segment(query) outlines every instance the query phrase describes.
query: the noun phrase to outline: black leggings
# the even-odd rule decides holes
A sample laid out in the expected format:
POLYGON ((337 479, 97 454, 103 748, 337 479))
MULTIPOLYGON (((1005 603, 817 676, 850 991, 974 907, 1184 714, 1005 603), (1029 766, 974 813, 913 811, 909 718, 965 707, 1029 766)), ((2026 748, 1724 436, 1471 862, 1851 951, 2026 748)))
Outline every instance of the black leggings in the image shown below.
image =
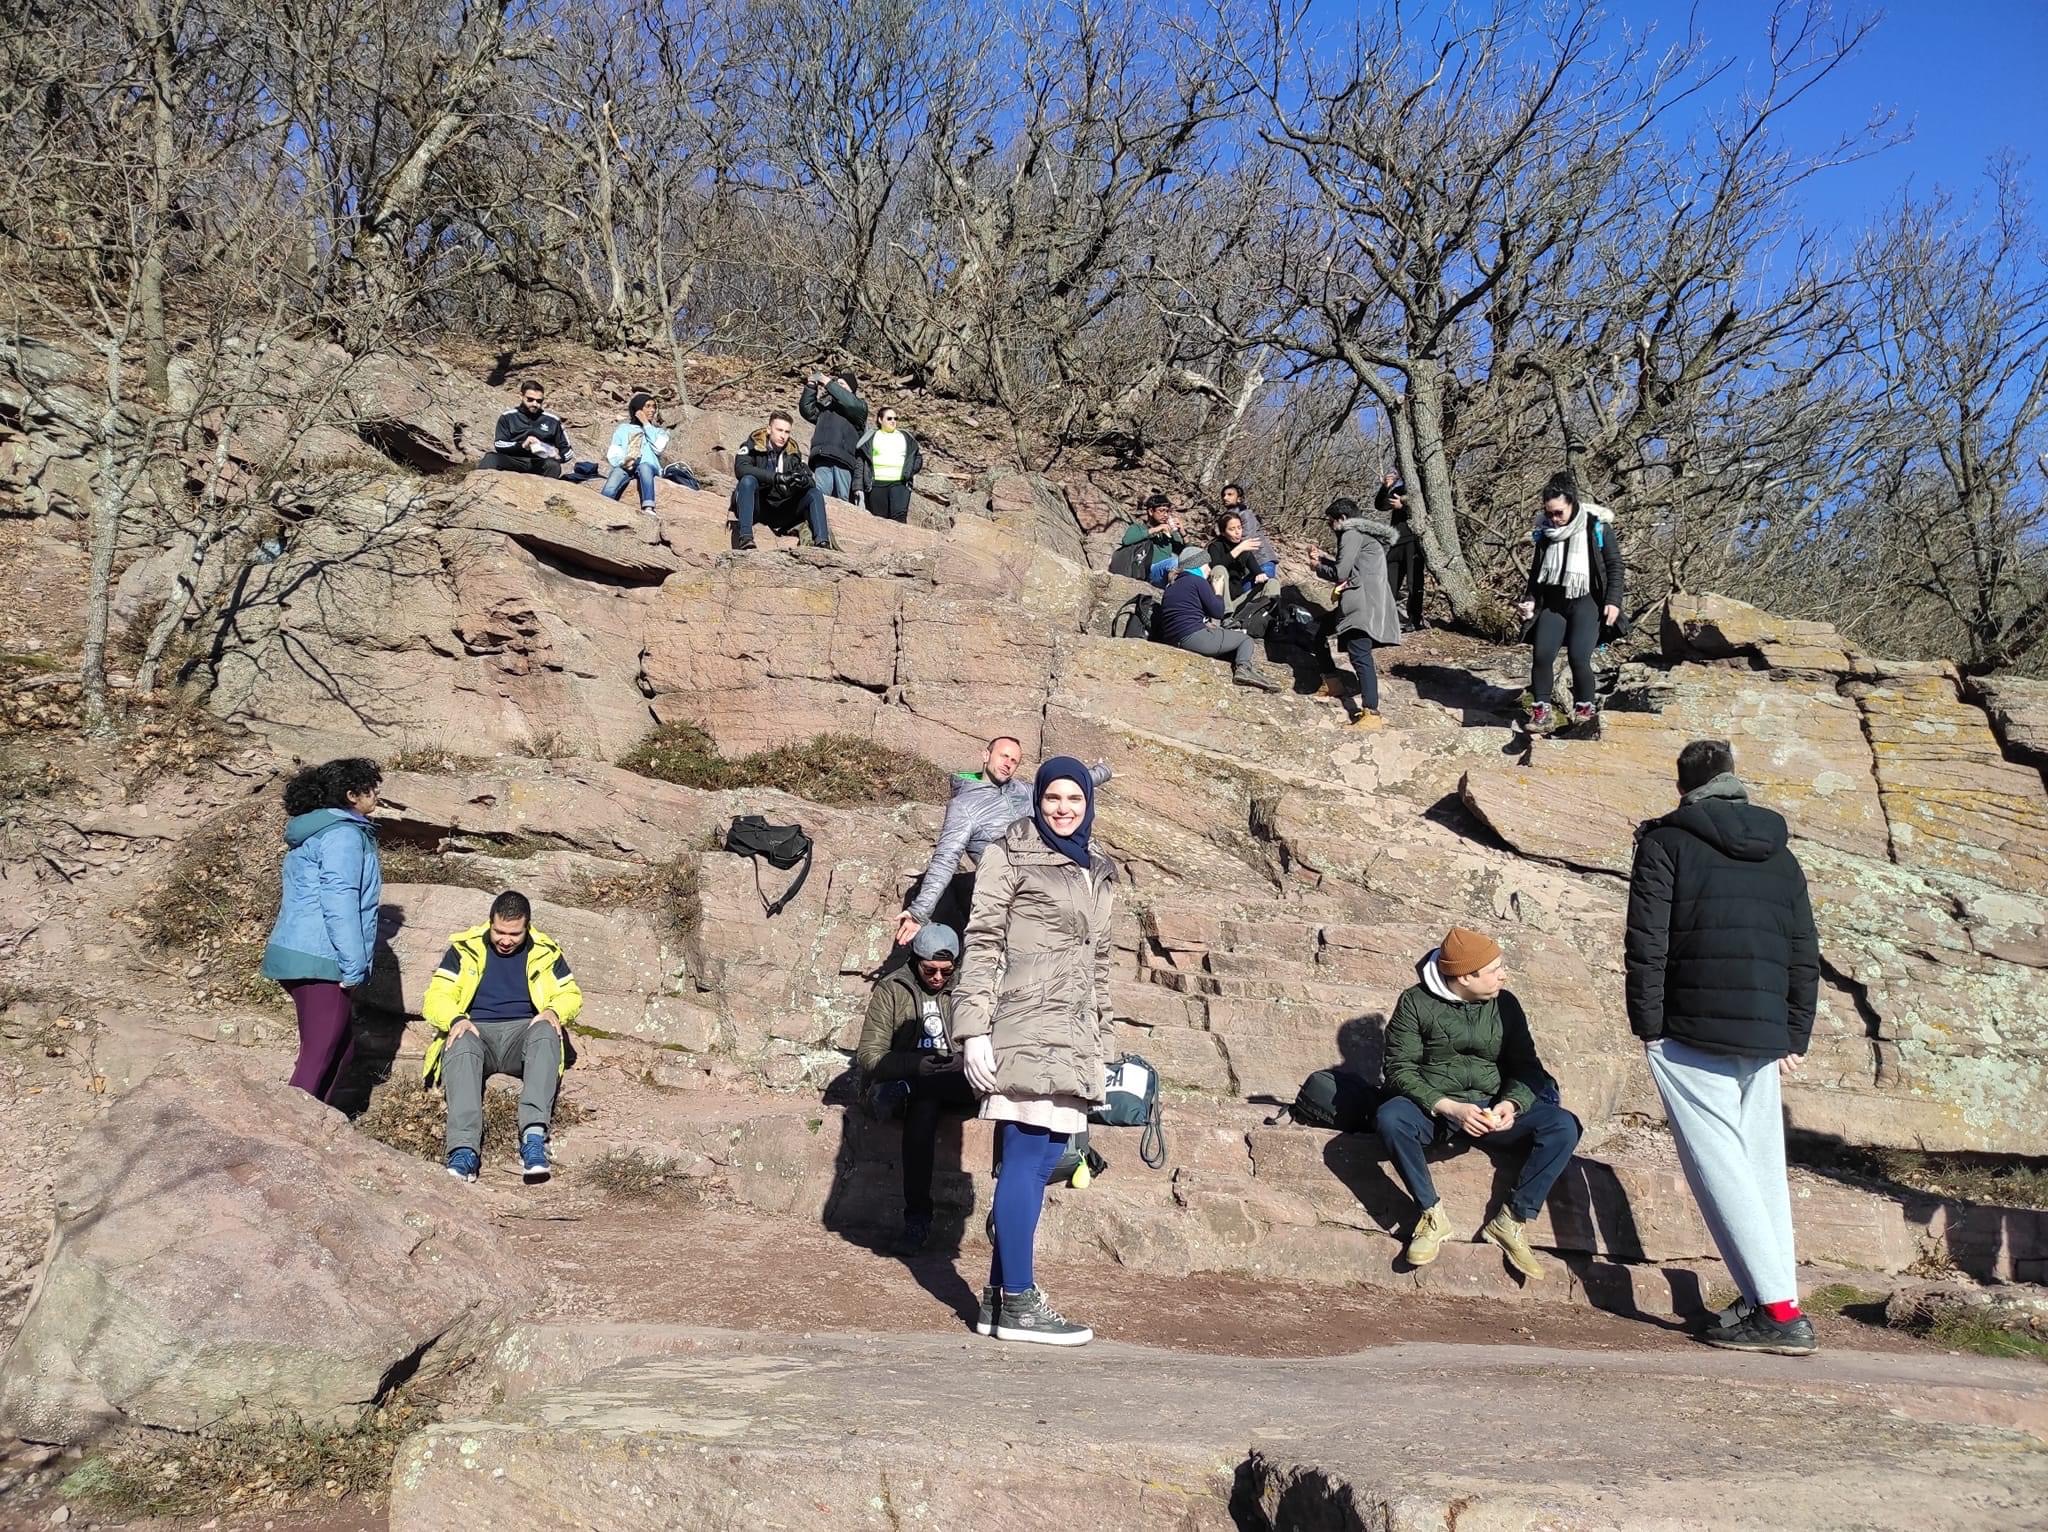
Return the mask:
POLYGON ((1574 699, 1587 706, 1595 702, 1595 682, 1592 659, 1600 628, 1600 613, 1592 594, 1570 599, 1556 588, 1541 588, 1538 595, 1533 638, 1533 665, 1530 692, 1537 705, 1552 702, 1555 663, 1561 643, 1568 652, 1574 699))
POLYGON ((1396 543, 1387 553, 1388 579, 1397 607, 1403 605, 1404 592, 1408 628, 1420 629, 1423 617, 1424 575, 1425 564, 1422 547, 1418 540, 1404 540, 1396 543))

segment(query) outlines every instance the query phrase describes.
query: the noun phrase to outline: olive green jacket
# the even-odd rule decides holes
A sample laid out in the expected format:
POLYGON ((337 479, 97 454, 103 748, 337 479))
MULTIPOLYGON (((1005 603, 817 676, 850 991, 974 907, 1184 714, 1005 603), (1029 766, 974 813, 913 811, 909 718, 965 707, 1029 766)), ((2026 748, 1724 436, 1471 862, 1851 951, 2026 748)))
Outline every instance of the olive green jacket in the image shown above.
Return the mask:
POLYGON ((1442 1098, 1485 1105, 1511 1100, 1519 1113, 1531 1109, 1539 1089, 1553 1084, 1537 1053, 1524 1011, 1512 993, 1504 990, 1493 1000, 1468 1005, 1442 999, 1421 982, 1403 992, 1385 1029, 1383 1074, 1388 1091, 1408 1098, 1428 1114, 1442 1098))

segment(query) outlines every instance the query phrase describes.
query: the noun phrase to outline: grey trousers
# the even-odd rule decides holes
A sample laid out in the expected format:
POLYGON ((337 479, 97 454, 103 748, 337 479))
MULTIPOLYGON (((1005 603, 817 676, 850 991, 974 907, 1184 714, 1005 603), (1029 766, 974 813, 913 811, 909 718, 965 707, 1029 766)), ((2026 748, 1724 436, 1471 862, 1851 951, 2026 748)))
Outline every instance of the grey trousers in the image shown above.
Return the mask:
POLYGON ((531 1021, 486 1021, 473 1023, 477 1030, 450 1041, 443 1054, 441 1072, 447 1107, 446 1148, 450 1152, 461 1147, 480 1151, 484 1126, 483 1088, 489 1074, 508 1074, 522 1078, 518 1120, 521 1136, 530 1126, 548 1127, 561 1073, 561 1040, 552 1027, 537 1018, 531 1021))
POLYGON ((1235 670, 1251 669, 1255 663, 1251 639, 1245 632, 1210 626, 1197 631, 1180 640, 1177 647, 1202 656, 1229 660, 1235 670))
POLYGON ((1776 1059, 1720 1055, 1669 1038, 1652 1041, 1646 1050, 1650 1072, 1664 1103, 1684 1174, 1718 1250, 1745 1299, 1755 1305, 1797 1300, 1797 1272, 1786 1165, 1778 1067, 1776 1059))

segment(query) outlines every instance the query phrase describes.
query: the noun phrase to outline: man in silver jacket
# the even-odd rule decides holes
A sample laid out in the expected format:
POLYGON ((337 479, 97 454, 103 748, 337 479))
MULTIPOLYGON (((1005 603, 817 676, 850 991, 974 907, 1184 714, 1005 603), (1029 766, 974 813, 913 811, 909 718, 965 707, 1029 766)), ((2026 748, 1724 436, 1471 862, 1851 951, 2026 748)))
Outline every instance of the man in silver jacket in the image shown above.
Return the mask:
MULTIPOLYGON (((954 774, 951 795, 934 853, 906 910, 899 916, 896 937, 899 944, 908 944, 931 916, 958 870, 963 856, 977 858, 1015 822, 1032 815, 1031 773, 1020 774, 1022 743, 1014 737, 1000 736, 989 741, 981 770, 954 774)), ((1106 763, 1097 761, 1089 768, 1095 786, 1100 787, 1113 775, 1106 763)))

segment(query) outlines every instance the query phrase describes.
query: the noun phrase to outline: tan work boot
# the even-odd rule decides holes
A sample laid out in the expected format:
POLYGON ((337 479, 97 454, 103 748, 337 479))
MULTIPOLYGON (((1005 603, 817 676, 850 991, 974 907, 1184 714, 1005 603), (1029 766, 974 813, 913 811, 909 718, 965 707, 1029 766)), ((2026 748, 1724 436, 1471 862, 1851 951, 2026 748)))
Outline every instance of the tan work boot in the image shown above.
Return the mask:
POLYGON ((1546 1277, 1546 1269, 1527 1242, 1525 1225, 1503 1206, 1481 1230, 1482 1238, 1502 1249, 1511 1265, 1528 1280, 1539 1281, 1546 1277))
POLYGON ((1374 731, 1384 726, 1384 720, 1374 709, 1361 709, 1357 716, 1351 720, 1349 727, 1362 731, 1374 731))
POLYGON ((1412 1267, 1426 1266, 1436 1259, 1442 1243, 1452 1235, 1451 1226, 1439 1202, 1423 1212, 1412 1231, 1406 1251, 1406 1259, 1412 1267))

